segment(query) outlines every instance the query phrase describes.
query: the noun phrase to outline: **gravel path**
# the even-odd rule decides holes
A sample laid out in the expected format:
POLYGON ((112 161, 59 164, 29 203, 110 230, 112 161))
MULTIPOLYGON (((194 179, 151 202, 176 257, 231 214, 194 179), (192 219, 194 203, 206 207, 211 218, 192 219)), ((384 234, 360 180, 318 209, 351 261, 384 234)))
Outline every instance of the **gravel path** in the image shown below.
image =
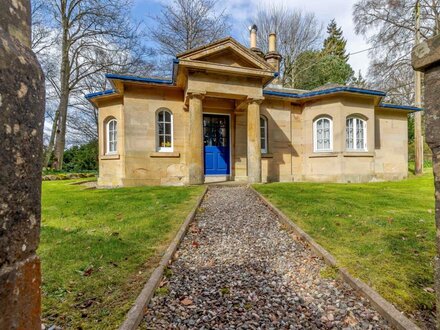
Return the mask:
POLYGON ((172 328, 184 329, 188 328, 271 329, 388 329, 386 321, 346 284, 328 277, 324 278, 320 275, 323 269, 330 273, 322 260, 316 257, 301 242, 281 228, 274 214, 247 187, 219 186, 209 190, 177 254, 177 259, 171 266, 149 306, 141 326, 145 329, 172 328))

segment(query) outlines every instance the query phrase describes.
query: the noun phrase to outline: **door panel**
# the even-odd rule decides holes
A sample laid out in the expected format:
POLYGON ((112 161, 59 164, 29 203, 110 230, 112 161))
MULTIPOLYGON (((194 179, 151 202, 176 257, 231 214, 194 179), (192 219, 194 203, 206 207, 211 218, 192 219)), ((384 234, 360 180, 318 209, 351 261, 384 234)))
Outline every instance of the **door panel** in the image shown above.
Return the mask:
POLYGON ((229 131, 229 117, 222 115, 211 115, 205 114, 203 118, 204 136, 204 143, 205 175, 225 175, 230 174, 229 168, 230 160, 229 131))

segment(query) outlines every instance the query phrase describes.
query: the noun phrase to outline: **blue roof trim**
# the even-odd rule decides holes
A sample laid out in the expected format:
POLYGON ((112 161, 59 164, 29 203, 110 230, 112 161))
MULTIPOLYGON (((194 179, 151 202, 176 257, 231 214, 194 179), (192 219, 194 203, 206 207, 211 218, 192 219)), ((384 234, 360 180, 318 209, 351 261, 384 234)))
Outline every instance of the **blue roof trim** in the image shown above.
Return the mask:
POLYGON ((418 107, 410 106, 399 105, 393 104, 384 103, 380 103, 379 106, 380 107, 384 108, 397 109, 411 111, 423 111, 423 109, 418 107))
POLYGON ((171 85, 174 83, 173 80, 167 79, 147 78, 140 77, 134 76, 123 75, 115 74, 107 74, 104 76, 108 79, 114 79, 128 81, 140 82, 149 83, 171 85))
POLYGON ((331 88, 326 90, 314 91, 309 92, 300 94, 296 93, 292 93, 272 91, 268 90, 269 91, 263 91, 263 95, 276 96, 282 97, 295 98, 300 99, 310 97, 330 94, 340 92, 346 92, 363 94, 383 97, 387 93, 380 91, 363 89, 352 87, 339 87, 331 88))
POLYGON ((87 94, 84 96, 86 99, 90 99, 99 96, 115 94, 116 92, 116 91, 112 89, 113 90, 108 90, 97 92, 87 94))

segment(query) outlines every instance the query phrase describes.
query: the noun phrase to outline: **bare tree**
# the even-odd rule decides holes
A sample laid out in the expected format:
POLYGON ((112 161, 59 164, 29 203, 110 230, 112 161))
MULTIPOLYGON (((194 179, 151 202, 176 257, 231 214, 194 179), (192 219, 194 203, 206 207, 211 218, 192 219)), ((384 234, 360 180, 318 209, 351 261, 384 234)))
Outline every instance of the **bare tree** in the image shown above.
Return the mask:
POLYGON ((191 49, 216 40, 226 35, 230 28, 227 15, 224 9, 218 9, 220 0, 175 0, 169 5, 164 5, 159 15, 152 17, 157 24, 151 30, 152 37, 157 42, 162 53, 173 57, 178 53, 191 49))
POLYGON ((281 65, 281 80, 284 85, 294 86, 294 63, 299 54, 309 50, 317 50, 322 46, 323 36, 323 25, 316 17, 313 13, 305 13, 300 10, 291 10, 282 5, 270 5, 266 7, 260 7, 252 21, 258 28, 258 46, 262 51, 267 52, 269 33, 274 32, 277 34, 278 44, 278 50, 283 58, 281 65))
POLYGON ((84 93, 84 81, 93 76, 109 71, 129 71, 134 67, 142 66, 145 62, 142 56, 143 50, 139 25, 132 24, 130 20, 130 11, 132 4, 130 0, 36 0, 34 6, 34 17, 43 17, 35 21, 33 37, 33 46, 41 61, 52 91, 53 97, 57 99, 58 106, 53 116, 52 134, 49 140, 47 163, 53 147, 55 147, 56 168, 61 170, 66 140, 68 111, 72 96, 84 93))
MULTIPOLYGON (((369 78, 374 86, 386 90, 392 100, 399 102, 406 102, 413 103, 414 99, 413 78, 413 72, 410 61, 410 52, 414 44, 415 26, 414 12, 416 0, 360 0, 353 6, 353 17, 356 27, 356 33, 364 35, 372 46, 369 52, 372 60, 369 72, 369 78)), ((440 32, 440 0, 420 0, 421 16, 421 35, 423 40, 440 32)))

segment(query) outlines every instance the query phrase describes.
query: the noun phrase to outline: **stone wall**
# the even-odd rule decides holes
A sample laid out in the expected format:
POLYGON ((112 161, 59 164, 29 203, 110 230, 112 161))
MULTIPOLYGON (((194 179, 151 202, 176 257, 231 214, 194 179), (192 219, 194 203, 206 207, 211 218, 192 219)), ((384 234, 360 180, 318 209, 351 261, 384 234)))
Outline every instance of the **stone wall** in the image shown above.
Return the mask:
MULTIPOLYGON (((268 153, 262 155, 262 182, 314 181, 323 182, 367 182, 377 180, 395 180, 407 177, 407 111, 387 110, 375 107, 374 100, 370 97, 345 95, 328 97, 301 105, 284 100, 267 98, 260 106, 260 113, 268 119, 268 153), (355 114, 364 119, 367 125, 367 150, 358 152, 348 151, 345 144, 346 126, 346 118, 355 114), (315 152, 313 146, 313 121, 321 116, 330 116, 333 122, 333 150, 329 152, 315 152)), ((174 87, 144 87, 131 85, 125 87, 123 98, 108 101, 100 106, 100 171, 99 186, 169 185, 182 185, 188 183, 188 166, 187 161, 189 144, 189 113, 185 108, 183 91, 174 87), (156 111, 161 108, 169 109, 173 114, 173 152, 157 152, 156 129, 156 111), (120 123, 118 130, 118 155, 107 157, 103 152, 105 145, 104 123, 107 118, 116 118, 120 123)), ((229 180, 248 181, 247 137, 247 109, 236 109, 239 100, 212 97, 204 97, 202 101, 203 113, 215 113, 230 115, 231 161, 231 172, 229 180)), ((197 82, 203 75, 195 75, 192 79, 197 82)), ((210 88, 218 88, 216 81, 210 88)))

